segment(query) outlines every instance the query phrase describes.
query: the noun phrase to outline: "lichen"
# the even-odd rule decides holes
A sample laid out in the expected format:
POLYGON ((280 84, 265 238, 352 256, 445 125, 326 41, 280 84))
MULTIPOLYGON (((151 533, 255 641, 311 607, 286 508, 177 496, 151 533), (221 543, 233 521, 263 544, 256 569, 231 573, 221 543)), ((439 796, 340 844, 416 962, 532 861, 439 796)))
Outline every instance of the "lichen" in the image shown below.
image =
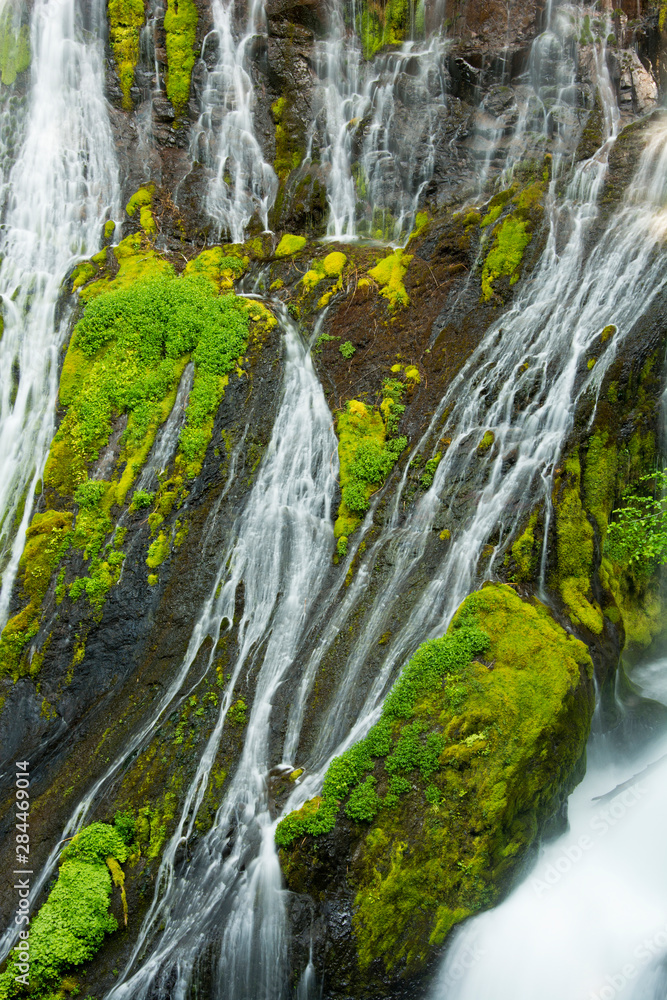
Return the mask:
POLYGON ((122 107, 129 112, 134 108, 130 90, 134 83, 134 75, 139 56, 140 32, 145 20, 144 0, 108 0, 109 36, 115 59, 122 95, 122 107))
MULTIPOLYGON (((444 638, 424 643, 406 666, 385 703, 381 718, 365 739, 334 760, 325 776, 322 794, 279 822, 276 835, 289 888, 308 892, 317 837, 347 817, 352 820, 349 879, 356 891, 353 925, 361 971, 380 958, 388 970, 403 960, 408 971, 425 963, 430 946, 441 944, 453 926, 469 915, 493 904, 504 894, 544 823, 555 813, 579 776, 593 709, 592 664, 585 646, 557 625, 542 604, 523 602, 509 586, 489 585, 465 600, 444 638)), ((323 857, 316 862, 321 887, 323 857)))
POLYGON ((181 115, 185 109, 189 100, 191 75, 195 60, 194 50, 198 17, 197 8, 193 0, 167 0, 167 8, 164 18, 164 26, 166 37, 167 66, 166 93, 177 115, 181 115))

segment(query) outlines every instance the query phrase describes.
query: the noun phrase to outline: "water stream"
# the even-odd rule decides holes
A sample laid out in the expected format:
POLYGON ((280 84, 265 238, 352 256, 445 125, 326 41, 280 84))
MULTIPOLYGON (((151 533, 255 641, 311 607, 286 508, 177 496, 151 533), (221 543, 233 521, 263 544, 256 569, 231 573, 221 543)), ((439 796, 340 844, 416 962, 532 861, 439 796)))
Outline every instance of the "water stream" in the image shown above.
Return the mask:
POLYGON ((32 511, 33 494, 40 479, 53 432, 58 378, 58 352, 68 330, 68 314, 57 315, 56 306, 63 278, 75 260, 98 249, 104 219, 118 215, 119 192, 115 153, 104 96, 104 52, 102 43, 105 8, 102 2, 93 3, 84 18, 76 0, 36 0, 31 18, 31 86, 24 137, 9 177, 9 191, 0 243, 0 293, 3 302, 4 334, 0 343, 0 521, 0 627, 6 620, 11 592, 32 511))
POLYGON ((266 34, 266 21, 262 0, 253 0, 248 4, 247 19, 237 42, 234 0, 213 0, 212 7, 214 27, 204 42, 202 58, 206 55, 206 46, 217 45, 217 56, 213 70, 206 70, 201 115, 192 135, 191 152, 193 160, 204 164, 213 172, 206 199, 206 209, 216 224, 218 231, 233 242, 242 242, 249 222, 254 215, 263 229, 268 230, 268 215, 278 188, 278 181, 272 166, 265 161, 254 131, 253 113, 254 89, 249 66, 254 44, 260 36, 266 34))

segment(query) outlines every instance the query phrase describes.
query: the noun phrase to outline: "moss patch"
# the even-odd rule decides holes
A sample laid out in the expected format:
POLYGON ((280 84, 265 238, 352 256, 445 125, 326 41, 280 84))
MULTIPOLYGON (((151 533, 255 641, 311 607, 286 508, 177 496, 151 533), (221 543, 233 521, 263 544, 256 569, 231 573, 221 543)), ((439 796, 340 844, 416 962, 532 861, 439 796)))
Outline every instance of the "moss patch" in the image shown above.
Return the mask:
POLYGON ((131 111, 133 107, 131 91, 134 81, 134 75, 139 56, 140 32, 145 20, 144 0, 109 0, 108 5, 109 32, 111 45, 114 54, 122 95, 122 103, 125 110, 131 111))
POLYGON ((293 255, 299 252, 306 245, 307 241, 306 237, 289 234, 284 234, 278 244, 275 251, 275 256, 279 258, 293 255))
POLYGON ((106 935, 114 932, 119 926, 109 910, 113 882, 122 888, 124 874, 120 865, 128 858, 127 828, 101 823, 94 823, 80 831, 63 850, 58 878, 47 899, 30 925, 29 950, 30 988, 25 987, 15 979, 20 973, 20 946, 12 952, 7 968, 0 978, 0 999, 5 1000, 15 997, 28 996, 49 1000, 56 995, 64 973, 90 960, 99 949, 106 935))
POLYGON ((553 498, 556 515, 557 551, 557 587, 573 622, 583 626, 599 636, 603 629, 603 617, 601 609, 591 596, 590 575, 593 569, 594 533, 583 506, 581 498, 581 469, 579 457, 575 455, 566 460, 563 474, 555 480, 553 498))
POLYGON ((157 229, 152 210, 152 203, 154 191, 154 184, 149 186, 140 188, 130 199, 126 207, 126 212, 130 217, 134 217, 139 209, 140 225, 147 236, 155 236, 157 229))
POLYGON ((494 242, 484 261, 481 278, 482 300, 488 302, 495 294, 494 283, 501 277, 508 277, 510 285, 516 284, 520 276, 524 252, 531 241, 535 225, 542 216, 542 208, 541 201, 544 195, 546 181, 536 181, 515 194, 514 187, 495 196, 489 204, 488 212, 480 224, 484 226, 491 226, 499 217, 507 204, 513 210, 500 221, 494 231, 494 242))
POLYGON ((375 267, 368 271, 369 276, 377 282, 380 287, 380 294, 387 299, 391 310, 408 305, 410 301, 403 283, 403 279, 413 256, 405 254, 400 248, 378 262, 375 267))
POLYGON ((166 83, 166 93, 177 115, 183 114, 189 99, 191 74, 195 60, 194 50, 198 17, 197 8, 193 0, 168 0, 164 20, 168 69, 166 83))
POLYGON ((311 871, 326 862, 318 853, 318 837, 347 817, 351 837, 349 882, 356 890, 353 924, 361 970, 380 958, 388 971, 399 961, 411 969, 424 963, 431 945, 440 944, 454 925, 468 915, 495 903, 509 887, 511 878, 545 822, 553 815, 575 782, 584 752, 593 708, 592 665, 585 646, 556 624, 542 604, 524 602, 506 585, 489 585, 465 600, 444 638, 424 643, 410 661, 388 697, 380 720, 364 740, 333 761, 325 778, 322 794, 282 820, 275 832, 289 888, 307 891, 311 871))
POLYGON ((29 26, 21 23, 20 9, 12 3, 8 3, 0 15, 0 79, 3 85, 9 86, 15 82, 17 75, 28 69, 31 61, 30 36, 29 26))

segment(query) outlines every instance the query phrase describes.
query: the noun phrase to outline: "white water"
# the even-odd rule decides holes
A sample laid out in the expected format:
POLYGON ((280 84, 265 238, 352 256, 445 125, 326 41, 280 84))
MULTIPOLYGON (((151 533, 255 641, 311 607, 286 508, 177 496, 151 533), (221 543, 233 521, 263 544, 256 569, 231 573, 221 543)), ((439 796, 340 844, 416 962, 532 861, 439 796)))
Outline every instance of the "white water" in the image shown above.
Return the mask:
POLYGON ((31 514, 34 489, 39 480, 53 432, 57 384, 57 353, 66 335, 68 316, 58 317, 55 309, 63 278, 76 258, 93 253, 99 245, 103 220, 118 213, 119 194, 115 150, 108 121, 103 86, 104 49, 101 41, 104 5, 97 2, 88 13, 88 24, 83 24, 76 0, 36 0, 31 21, 32 69, 25 136, 9 178, 9 194, 0 247, 0 294, 3 298, 5 328, 0 347, 0 561, 3 582, 0 591, 0 626, 5 623, 10 595, 31 514))
POLYGON ((405 241, 413 226, 420 195, 432 175, 435 157, 435 130, 445 99, 443 57, 446 44, 435 34, 427 43, 405 42, 398 51, 385 52, 366 62, 358 37, 346 28, 342 4, 335 4, 331 12, 328 38, 316 46, 316 71, 320 84, 315 96, 317 108, 313 131, 320 132, 321 160, 327 171, 327 191, 330 213, 327 232, 330 237, 351 239, 361 235, 390 242, 405 241), (397 103, 399 89, 406 93, 407 108, 399 113, 397 103))
POLYGON ((187 672, 207 636, 214 641, 209 663, 213 661, 215 644, 232 619, 239 585, 244 587, 244 612, 239 625, 238 650, 216 724, 186 795, 174 835, 166 847, 156 882, 155 894, 126 971, 108 997, 187 996, 199 954, 224 909, 227 917, 216 966, 221 993, 234 1000, 276 997, 282 992, 281 964, 287 951, 279 864, 274 849, 267 790, 272 703, 295 658, 333 553, 331 505, 337 471, 337 452, 331 417, 309 356, 292 324, 286 318, 286 360, 283 398, 270 442, 246 507, 237 524, 230 549, 222 557, 216 582, 193 636, 182 670, 187 672), (177 869, 178 852, 191 836, 230 706, 242 694, 245 675, 255 668, 258 672, 242 756, 211 830, 198 844, 185 871, 177 869), (146 959, 159 924, 164 931, 146 959))
POLYGON ((239 41, 235 39, 234 0, 211 0, 214 28, 205 40, 203 48, 217 42, 218 56, 214 70, 206 73, 206 82, 202 99, 202 112, 193 133, 191 152, 193 160, 201 162, 212 170, 213 176, 208 188, 206 209, 216 224, 219 233, 235 242, 243 241, 248 224, 254 215, 264 230, 268 230, 268 214, 278 189, 278 181, 272 166, 265 161, 254 131, 253 112, 255 97, 250 71, 253 45, 260 36, 266 34, 265 14, 261 0, 252 0, 248 5, 247 20, 239 41))
MULTIPOLYGON (((569 799, 569 832, 541 850, 537 864, 524 881, 500 907, 466 924, 457 932, 431 994, 431 1000, 478 1000, 489 995, 499 1000, 611 1000, 664 1000, 667 953, 667 867, 664 862, 664 833, 667 822, 667 739, 661 738, 629 761, 593 743, 593 759, 584 780, 569 799)), ((667 660, 646 667, 644 694, 666 699, 667 660)))

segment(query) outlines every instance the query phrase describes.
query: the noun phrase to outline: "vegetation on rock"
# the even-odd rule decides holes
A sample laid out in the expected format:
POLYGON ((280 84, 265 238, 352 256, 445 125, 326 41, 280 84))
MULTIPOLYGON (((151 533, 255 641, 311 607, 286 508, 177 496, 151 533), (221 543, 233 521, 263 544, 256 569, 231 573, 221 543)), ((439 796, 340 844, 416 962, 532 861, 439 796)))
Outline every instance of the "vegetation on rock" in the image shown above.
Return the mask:
POLYGON ((134 81, 134 75, 139 56, 140 32, 145 20, 144 0, 109 0, 108 5, 109 33, 116 64, 122 95, 122 102, 124 110, 131 111, 133 107, 131 91, 134 81))
POLYGON ((275 834, 289 888, 306 892, 314 870, 326 867, 326 854, 320 857, 317 838, 341 822, 343 813, 353 822, 349 883, 355 893, 354 930, 361 970, 380 958, 388 970, 400 962, 410 969, 424 961, 430 945, 441 943, 455 923, 502 897, 526 852, 576 781, 584 754, 593 706, 592 663, 584 645, 557 625, 539 602, 523 602, 509 586, 488 585, 465 600, 444 638, 424 643, 404 669, 384 705, 381 718, 365 739, 331 762, 320 795, 280 821, 275 834))

